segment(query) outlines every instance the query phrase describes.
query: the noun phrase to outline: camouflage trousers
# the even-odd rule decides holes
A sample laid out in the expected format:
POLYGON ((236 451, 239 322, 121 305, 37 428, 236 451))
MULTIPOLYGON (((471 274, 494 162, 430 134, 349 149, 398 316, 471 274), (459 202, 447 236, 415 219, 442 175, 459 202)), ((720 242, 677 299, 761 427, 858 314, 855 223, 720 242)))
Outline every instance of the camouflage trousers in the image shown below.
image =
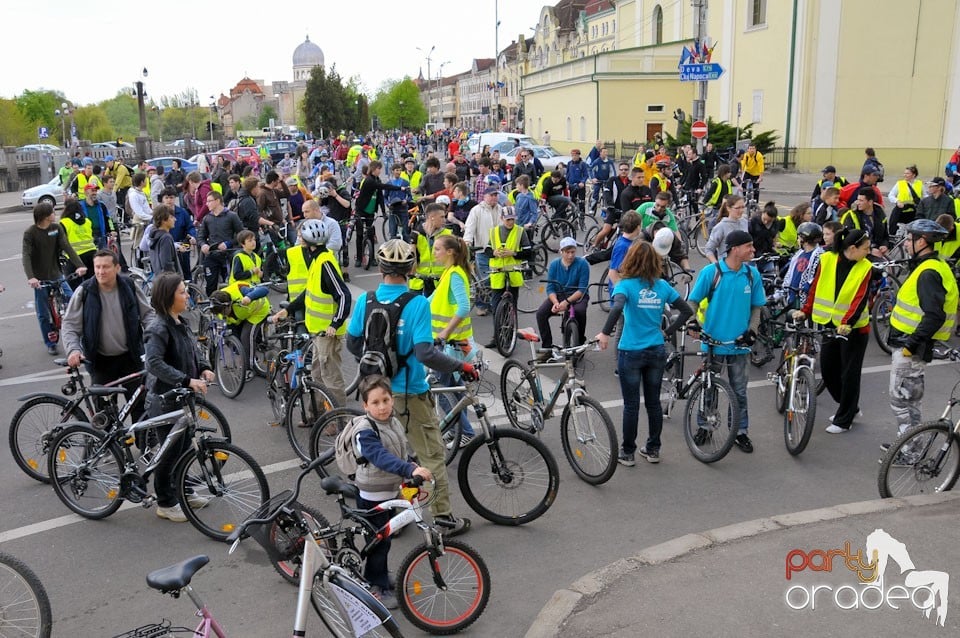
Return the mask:
POLYGON ((922 399, 924 392, 924 375, 926 364, 922 361, 916 358, 904 356, 900 349, 895 349, 892 355, 892 367, 890 373, 889 394, 891 407, 899 427, 899 434, 914 425, 919 425, 922 421, 922 399))

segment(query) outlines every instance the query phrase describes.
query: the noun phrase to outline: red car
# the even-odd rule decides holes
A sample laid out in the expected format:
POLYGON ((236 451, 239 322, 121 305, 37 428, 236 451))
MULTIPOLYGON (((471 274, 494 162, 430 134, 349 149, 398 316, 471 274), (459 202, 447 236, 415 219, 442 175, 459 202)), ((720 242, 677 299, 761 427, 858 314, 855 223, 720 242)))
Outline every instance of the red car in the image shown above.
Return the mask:
POLYGON ((210 154, 213 156, 220 156, 233 162, 243 161, 257 170, 259 167, 261 160, 257 149, 253 147, 237 147, 233 148, 227 148, 210 154))

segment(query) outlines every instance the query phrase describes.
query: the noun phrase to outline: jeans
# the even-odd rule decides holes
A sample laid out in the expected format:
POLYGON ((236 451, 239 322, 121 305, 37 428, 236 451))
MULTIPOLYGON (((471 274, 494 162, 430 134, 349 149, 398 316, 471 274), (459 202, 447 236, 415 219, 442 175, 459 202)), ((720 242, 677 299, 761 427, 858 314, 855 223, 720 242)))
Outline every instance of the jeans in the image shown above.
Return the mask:
POLYGON ((754 176, 744 172, 742 179, 742 185, 745 196, 750 193, 748 188, 748 184, 752 184, 753 187, 751 199, 756 202, 759 202, 759 176, 754 176))
MULTIPOLYGON (((489 263, 490 257, 482 252, 477 252, 475 256, 475 262, 477 270, 477 276, 481 279, 489 277, 489 263)), ((476 303, 477 307, 484 308, 490 308, 479 303, 476 303)))
POLYGON ((204 258, 203 262, 206 287, 205 293, 209 297, 219 286, 221 280, 225 282, 229 279, 230 250, 210 250, 204 258))
POLYGON ((562 195, 554 195, 547 198, 547 203, 554 208, 554 212, 553 219, 566 218, 566 214, 571 202, 570 198, 562 195))
MULTIPOLYGON (((59 332, 54 328, 48 305, 48 288, 45 286, 40 286, 34 290, 35 296, 35 310, 44 343, 48 347, 55 346, 59 340, 59 332)), ((72 295, 72 290, 65 278, 61 277, 59 281, 62 293, 66 300, 69 300, 72 295)))
POLYGON ((666 361, 666 353, 663 344, 640 350, 619 350, 617 367, 624 405, 622 416, 622 451, 627 454, 632 454, 637 450, 636 441, 638 427, 640 391, 642 387, 649 432, 645 447, 648 451, 658 451, 661 446, 660 436, 662 431, 663 413, 660 397, 662 380, 666 361))
MULTIPOLYGON (((173 471, 178 460, 192 446, 192 439, 184 432, 170 447, 161 461, 154 470, 154 485, 158 507, 171 507, 177 504, 177 491, 174 482, 173 471)), ((163 414, 166 408, 158 395, 150 393, 146 399, 146 417, 151 418, 163 414)), ((157 445, 162 444, 176 424, 170 424, 155 428, 156 436, 155 441, 157 445)))
POLYGON ((722 365, 726 366, 728 379, 738 400, 740 420, 739 429, 739 434, 746 434, 748 429, 747 396, 748 377, 747 370, 748 354, 741 355, 718 355, 713 358, 717 369, 722 375, 722 365))
MULTIPOLYGON (((363 574, 365 580, 372 585, 377 586, 384 590, 389 589, 388 568, 387 560, 391 544, 390 536, 386 535, 370 552, 365 559, 363 574)), ((375 529, 379 529, 390 520, 391 513, 389 510, 366 516, 365 518, 375 529)), ((380 503, 377 501, 369 501, 357 495, 356 502, 358 509, 371 509, 380 503)))

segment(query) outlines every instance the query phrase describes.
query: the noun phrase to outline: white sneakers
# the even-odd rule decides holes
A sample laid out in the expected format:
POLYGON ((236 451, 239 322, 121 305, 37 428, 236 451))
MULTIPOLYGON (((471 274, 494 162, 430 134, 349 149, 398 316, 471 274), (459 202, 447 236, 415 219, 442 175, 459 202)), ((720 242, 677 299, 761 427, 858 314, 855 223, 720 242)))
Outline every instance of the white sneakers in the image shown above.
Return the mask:
POLYGON ((156 510, 156 515, 160 518, 166 519, 178 523, 188 521, 179 504, 169 507, 162 507, 158 506, 156 510))
POLYGON ((845 428, 831 424, 825 428, 825 431, 832 434, 845 433, 849 431, 849 428, 845 428))

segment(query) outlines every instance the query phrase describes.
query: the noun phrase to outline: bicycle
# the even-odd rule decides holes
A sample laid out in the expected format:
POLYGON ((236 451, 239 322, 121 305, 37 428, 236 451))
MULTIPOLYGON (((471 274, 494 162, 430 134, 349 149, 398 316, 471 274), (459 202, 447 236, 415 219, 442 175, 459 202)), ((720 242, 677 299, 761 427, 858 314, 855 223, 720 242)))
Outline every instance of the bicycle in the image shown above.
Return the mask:
POLYGON ((871 263, 872 267, 882 272, 882 281, 873 302, 873 306, 870 310, 870 318, 871 330, 879 347, 887 354, 892 354, 892 348, 887 344, 890 332, 890 317, 896 302, 896 295, 902 283, 902 267, 908 263, 910 259, 892 260, 871 263))
MULTIPOLYGON (((125 405, 118 411, 115 404, 109 402, 102 408, 97 406, 94 396, 84 383, 83 375, 78 367, 69 367, 65 358, 54 359, 55 364, 67 368, 69 379, 61 388, 62 395, 43 392, 31 393, 17 398, 25 403, 12 416, 8 436, 9 445, 15 462, 29 477, 44 483, 49 483, 48 466, 48 453, 52 442, 59 434, 66 422, 75 421, 97 424, 101 427, 112 420, 124 421, 145 390, 145 371, 134 373, 107 383, 104 387, 120 387, 135 379, 141 379, 141 384, 133 394, 127 397, 125 405), (66 398, 76 395, 73 399, 66 398)), ((227 441, 231 440, 230 427, 223 413, 201 396, 196 398, 199 408, 196 418, 205 426, 211 428, 227 441)))
POLYGON ((41 638, 50 638, 53 621, 49 598, 42 583, 35 573, 24 563, 10 554, 0 552, 0 636, 11 636, 41 638))
MULTIPOLYGON (((960 419, 954 420, 952 416, 953 409, 960 401, 958 394, 959 382, 954 386, 944 409, 939 418, 910 428, 901 433, 895 442, 887 448, 879 462, 878 487, 881 498, 902 497, 917 494, 946 492, 953 488, 960 474, 960 419)), ((960 351, 952 348, 946 351, 946 357, 955 362, 960 361, 960 351)))
MULTIPOLYGON (((317 422, 325 413, 339 406, 328 388, 304 373, 297 387, 293 389, 287 399, 284 417, 284 424, 291 447, 302 460, 307 461, 311 459, 310 452, 310 440, 311 432, 317 422)), ((359 386, 359 369, 355 381, 355 386, 359 386)), ((346 396, 350 395, 352 390, 346 389, 346 396)))
POLYGON ((530 272, 528 261, 519 263, 500 267, 490 267, 488 275, 482 279, 476 278, 475 283, 478 290, 476 297, 479 299, 488 295, 492 298, 493 291, 489 286, 493 274, 500 273, 504 276, 504 287, 493 313, 494 336, 493 341, 498 352, 503 356, 507 357, 511 355, 516 346, 517 310, 517 302, 509 284, 510 273, 518 271, 522 273, 530 272), (481 286, 486 287, 486 291, 480 291, 481 286))
POLYGON ((685 193, 680 196, 676 218, 677 225, 685 252, 689 252, 689 247, 694 247, 701 256, 706 257, 707 253, 706 247, 713 226, 704 211, 700 210, 695 200, 687 199, 687 194, 685 193), (681 213, 684 208, 685 212, 681 213))
POLYGON ((267 374, 268 383, 267 394, 276 421, 273 425, 279 425, 284 422, 287 404, 291 395, 302 383, 307 371, 306 363, 312 342, 309 334, 296 332, 297 327, 303 326, 303 322, 289 322, 285 332, 272 334, 266 339, 276 342, 282 342, 282 346, 276 350, 269 364, 267 374))
POLYGON ((715 363, 714 347, 721 345, 732 345, 736 342, 720 342, 701 331, 699 341, 707 347, 705 351, 687 352, 685 348, 685 332, 681 331, 676 334, 669 335, 665 343, 668 354, 664 372, 663 385, 667 390, 663 416, 670 418, 676 399, 686 400, 683 422, 684 438, 693 456, 702 463, 713 463, 723 458, 733 446, 740 425, 739 402, 729 382, 720 377, 720 365, 715 363), (685 380, 684 365, 685 357, 696 356, 703 358, 702 364, 685 380))
POLYGON ((373 218, 365 218, 361 219, 355 211, 351 216, 346 228, 346 232, 344 236, 344 246, 347 247, 357 229, 358 224, 364 234, 362 247, 360 253, 356 256, 360 266, 365 270, 369 270, 371 266, 376 265, 376 255, 377 237, 373 218))
POLYGON ((589 396, 585 382, 575 369, 575 364, 595 342, 563 348, 553 348, 553 355, 549 361, 537 362, 534 343, 539 342, 539 337, 530 330, 518 330, 518 335, 530 344, 531 360, 527 366, 513 359, 506 360, 500 375, 500 392, 508 419, 516 429, 538 435, 542 432, 546 420, 552 417, 562 390, 567 399, 561 417, 561 440, 564 453, 572 468, 579 478, 592 485, 604 484, 613 476, 617 465, 618 443, 617 434, 610 416, 598 401, 589 396), (544 396, 539 372, 540 368, 564 368, 548 399, 544 396))
MULTIPOLYGON (((461 436, 460 413, 471 408, 477 416, 480 426, 472 440, 463 449, 458 468, 458 485, 468 506, 480 516, 496 524, 514 526, 528 523, 542 516, 555 501, 559 484, 559 472, 555 458, 539 438, 523 430, 511 428, 502 429, 490 425, 487 406, 476 396, 481 380, 453 386, 431 388, 431 394, 445 393, 458 394, 460 398, 440 422, 441 432, 448 432, 458 442, 461 436)), ((311 438, 311 458, 315 459, 328 452, 336 435, 358 411, 336 409, 323 416, 314 426, 311 438)), ((474 364, 481 377, 490 364, 479 359, 474 364)), ((459 446, 452 446, 455 454, 459 446)))
MULTIPOLYGON (((149 508, 157 499, 147 491, 148 479, 183 436, 193 441, 193 445, 177 459, 172 474, 178 501, 187 519, 202 533, 216 540, 224 541, 244 517, 269 499, 269 489, 265 476, 257 463, 247 452, 223 439, 210 436, 214 429, 197 423, 197 406, 192 389, 176 388, 157 398, 165 405, 177 406, 174 410, 125 426, 114 418, 101 429, 82 423, 66 423, 51 445, 48 460, 48 471, 55 493, 70 510, 88 519, 99 520, 114 514, 126 500, 149 508), (157 427, 173 425, 167 437, 156 446, 148 444, 157 427), (139 433, 148 443, 138 457, 131 449, 139 433), (224 468, 236 471, 226 475, 224 468)), ((122 388, 100 386, 88 389, 92 395, 106 397, 124 392, 122 388)))
POLYGON ((288 245, 283 232, 275 228, 267 227, 261 227, 260 235, 262 258, 264 266, 264 272, 268 273, 265 281, 272 290, 282 294, 286 294, 287 288, 287 277, 289 273, 289 263, 286 256, 288 245))
POLYGON ((221 393, 228 398, 234 398, 240 394, 247 379, 248 362, 245 350, 238 336, 234 334, 224 318, 213 314, 207 301, 201 305, 197 338, 197 346, 202 359, 209 361, 213 367, 221 393))
POLYGON ((40 287, 47 291, 46 310, 50 320, 51 330, 47 335, 47 340, 51 343, 59 343, 62 324, 62 319, 65 314, 71 293, 69 282, 79 277, 74 274, 55 280, 40 280, 40 287))

